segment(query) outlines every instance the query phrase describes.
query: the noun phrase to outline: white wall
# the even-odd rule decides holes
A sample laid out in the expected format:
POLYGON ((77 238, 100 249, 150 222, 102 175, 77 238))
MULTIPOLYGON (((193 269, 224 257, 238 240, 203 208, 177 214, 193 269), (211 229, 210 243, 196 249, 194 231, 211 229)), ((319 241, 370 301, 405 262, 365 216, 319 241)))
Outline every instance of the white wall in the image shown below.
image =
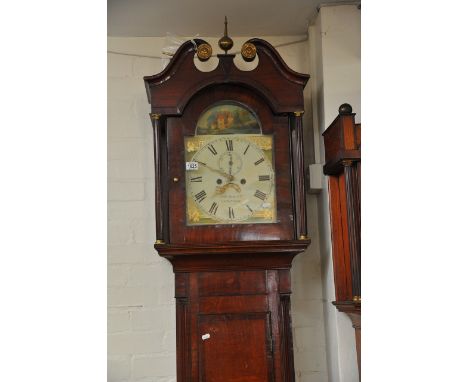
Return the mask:
POLYGON ((108 54, 108 356, 108 381, 146 381, 148 377, 158 382, 175 380, 175 338, 174 287, 172 269, 169 263, 156 255, 153 248, 155 227, 154 210, 154 183, 152 131, 148 115, 149 111, 142 76, 160 71, 160 63, 155 59, 108 54))
POLYGON ((322 40, 321 46, 322 50, 321 54, 323 70, 324 123, 325 129, 336 118, 338 108, 342 103, 347 102, 351 104, 356 115, 356 120, 358 124, 361 120, 361 45, 360 43, 361 11, 354 5, 344 5, 340 6, 329 6, 321 8, 318 17, 321 27, 320 32, 322 40))
MULTIPOLYGON (((159 59, 108 53, 108 191, 109 198, 108 213, 108 284, 109 288, 108 305, 108 351, 109 355, 108 378, 110 382, 136 381, 141 382, 166 382, 175 381, 175 311, 173 271, 170 263, 157 255, 153 248, 155 237, 154 208, 154 175, 153 171, 151 125, 148 115, 150 108, 147 102, 142 76, 158 73, 162 67, 159 59)), ((298 382, 323 382, 328 381, 324 328, 317 197, 308 195, 308 223, 312 244, 309 249, 294 260, 292 270, 292 314, 296 373, 298 382)), ((108 38, 108 51, 139 55, 160 56, 164 38, 108 38)), ((284 60, 293 70, 309 74, 309 45, 307 41, 277 48, 284 60)), ((313 141, 311 87, 310 83, 305 89, 305 104, 304 125, 306 142, 313 141)), ((274 45, 297 40, 301 37, 263 37, 274 45)), ((234 50, 238 49, 248 37, 234 38, 234 50)), ((314 158, 313 145, 306 145, 306 158, 314 158)), ((207 38, 214 48, 218 38, 213 39, 207 38)))
MULTIPOLYGON (((324 163, 324 155, 323 140, 321 135, 338 114, 338 107, 345 102, 351 104, 356 115, 356 122, 360 122, 360 12, 355 5, 343 5, 322 7, 314 24, 309 29, 309 38, 311 71, 316 74, 312 82, 312 95, 314 115, 313 121, 316 153, 315 158, 318 163, 324 163)), ((338 312, 331 302, 335 300, 331 242, 329 218, 327 178, 323 183, 323 191, 318 198, 323 293, 326 334, 326 343, 329 377, 331 382, 355 382, 359 381, 356 358, 354 330, 348 317, 343 313, 338 312)))

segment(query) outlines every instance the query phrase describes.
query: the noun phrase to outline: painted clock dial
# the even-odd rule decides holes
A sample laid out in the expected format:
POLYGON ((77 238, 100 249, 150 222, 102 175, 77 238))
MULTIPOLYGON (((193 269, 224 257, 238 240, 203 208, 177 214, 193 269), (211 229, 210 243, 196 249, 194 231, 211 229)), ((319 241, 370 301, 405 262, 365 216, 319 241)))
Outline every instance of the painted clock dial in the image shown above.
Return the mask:
POLYGON ((270 223, 276 222, 275 174, 272 164, 273 137, 268 135, 236 134, 228 135, 210 135, 187 137, 185 141, 187 166, 186 183, 187 225, 221 224, 270 223))
POLYGON ((194 136, 185 137, 186 183, 186 221, 189 226, 217 224, 248 224, 277 222, 275 176, 273 161, 273 135, 263 135, 261 122, 256 114, 248 105, 232 100, 224 100, 208 106, 198 117, 194 136))

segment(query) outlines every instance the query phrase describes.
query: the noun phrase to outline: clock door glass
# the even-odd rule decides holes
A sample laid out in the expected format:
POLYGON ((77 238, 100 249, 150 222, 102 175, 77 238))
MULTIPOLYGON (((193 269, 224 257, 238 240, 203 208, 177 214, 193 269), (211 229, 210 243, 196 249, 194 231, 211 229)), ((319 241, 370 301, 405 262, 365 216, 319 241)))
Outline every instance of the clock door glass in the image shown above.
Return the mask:
MULTIPOLYGON (((197 135, 185 138, 186 181, 186 220, 188 225, 235 224, 276 223, 276 200, 275 173, 273 165, 273 151, 274 145, 273 136, 267 135, 247 133, 241 134, 217 134, 197 135)), ((226 113, 226 109, 242 108, 232 103, 227 103, 226 108, 218 104, 208 114, 212 121, 224 119, 232 121, 226 128, 217 128, 213 125, 209 125, 209 132, 218 131, 223 133, 227 130, 257 131, 261 128, 259 122, 252 123, 249 115, 243 111, 243 119, 248 121, 249 127, 239 123, 239 118, 226 113)), ((205 111, 201 119, 207 115, 205 111)), ((204 120, 209 121, 209 117, 204 120)))

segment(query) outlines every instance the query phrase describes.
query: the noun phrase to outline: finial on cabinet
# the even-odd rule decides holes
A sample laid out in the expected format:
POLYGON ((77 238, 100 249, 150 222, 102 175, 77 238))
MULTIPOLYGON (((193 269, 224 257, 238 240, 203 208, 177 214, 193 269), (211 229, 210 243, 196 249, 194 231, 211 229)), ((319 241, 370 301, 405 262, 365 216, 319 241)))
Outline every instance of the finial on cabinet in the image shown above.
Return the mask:
POLYGON ((352 106, 350 104, 346 103, 345 103, 341 105, 338 110, 339 111, 339 115, 343 115, 352 114, 352 106))
POLYGON ((224 36, 220 38, 220 39, 218 42, 219 47, 226 52, 224 53, 227 54, 228 50, 230 50, 234 44, 232 39, 228 36, 227 25, 227 18, 225 15, 225 23, 224 21, 225 27, 224 32, 224 36))

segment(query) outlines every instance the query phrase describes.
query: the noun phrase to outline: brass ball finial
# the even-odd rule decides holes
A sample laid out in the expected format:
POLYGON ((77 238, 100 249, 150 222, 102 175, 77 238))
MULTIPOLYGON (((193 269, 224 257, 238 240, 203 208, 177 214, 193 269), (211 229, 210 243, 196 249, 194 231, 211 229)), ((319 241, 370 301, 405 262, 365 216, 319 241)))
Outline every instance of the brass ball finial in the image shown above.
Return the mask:
POLYGON ((227 27, 227 18, 225 15, 225 23, 224 36, 220 38, 220 39, 218 42, 219 47, 226 52, 224 53, 227 54, 227 51, 231 49, 232 48, 234 44, 232 39, 228 36, 227 27))

